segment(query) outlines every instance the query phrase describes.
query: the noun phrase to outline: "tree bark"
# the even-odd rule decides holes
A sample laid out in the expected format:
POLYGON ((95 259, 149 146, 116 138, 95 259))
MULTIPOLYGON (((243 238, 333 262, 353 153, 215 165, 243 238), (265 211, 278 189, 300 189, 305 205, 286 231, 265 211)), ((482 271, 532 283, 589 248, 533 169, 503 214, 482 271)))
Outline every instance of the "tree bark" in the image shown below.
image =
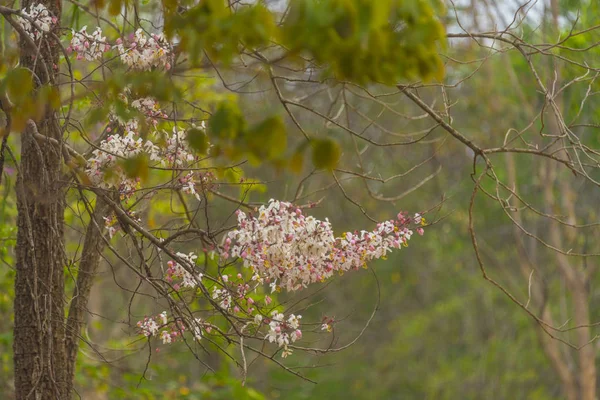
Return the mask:
MULTIPOLYGON (((60 147, 47 142, 39 144, 34 137, 35 133, 61 141, 61 131, 55 112, 47 107, 39 122, 28 121, 21 137, 21 155, 17 185, 17 224, 16 267, 14 313, 14 356, 15 396, 16 400, 27 399, 69 399, 70 385, 66 378, 65 326, 64 321, 64 269, 63 219, 65 199, 65 190, 60 181, 62 160, 60 147)), ((58 64, 58 54, 59 46, 48 33, 39 43, 39 49, 34 49, 25 39, 21 37, 21 66, 33 72, 35 85, 55 83, 56 75, 54 65, 58 64)), ((60 20, 60 1, 41 0, 43 4, 60 20)), ((27 0, 21 3, 24 8, 30 6, 31 1, 27 0)), ((59 33, 56 26, 52 32, 59 33)))
POLYGON ((73 382, 77 355, 79 347, 80 332, 84 324, 84 317, 94 279, 101 259, 102 252, 106 245, 102 230, 104 223, 103 218, 108 215, 110 209, 108 205, 97 196, 96 205, 89 224, 86 231, 83 250, 78 272, 76 284, 70 306, 67 322, 66 342, 67 360, 67 377, 69 382, 73 382))

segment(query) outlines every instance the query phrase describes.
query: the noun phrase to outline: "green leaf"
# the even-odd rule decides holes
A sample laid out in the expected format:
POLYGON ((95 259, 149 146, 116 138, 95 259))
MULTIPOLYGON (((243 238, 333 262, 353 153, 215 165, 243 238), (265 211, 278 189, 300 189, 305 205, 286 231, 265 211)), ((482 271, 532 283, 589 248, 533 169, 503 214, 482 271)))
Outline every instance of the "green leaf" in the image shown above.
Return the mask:
POLYGON ((59 108, 61 103, 60 100, 60 96, 59 92, 57 88, 52 86, 45 85, 40 88, 38 95, 38 102, 44 109, 47 104, 51 109, 55 110, 59 108))
POLYGON ((119 15, 123 7, 123 6, 127 7, 127 1, 119 0, 110 0, 110 3, 108 8, 110 15, 114 16, 119 15))
POLYGON ((187 140, 190 148, 191 148, 200 154, 207 154, 209 146, 208 138, 205 132, 198 128, 192 128, 187 131, 187 140))
POLYGON ((137 156, 126 159, 121 162, 124 171, 127 177, 132 178, 139 177, 144 182, 148 177, 149 170, 148 161, 148 157, 145 153, 137 156))
POLYGON ((257 161, 270 160, 274 160, 283 156, 287 147, 287 141, 285 125, 282 119, 277 116, 273 116, 266 119, 245 133, 246 142, 250 153, 259 159, 257 161))
POLYGON ((316 139, 311 142, 312 146, 312 160, 315 167, 319 169, 333 170, 337 165, 341 156, 341 151, 339 145, 334 141, 330 139, 316 139))
POLYGON ((15 68, 7 73, 3 81, 2 89, 6 91, 13 102, 17 105, 30 96, 33 89, 33 80, 31 72, 27 69, 23 68, 15 68))
POLYGON ((215 113, 210 118, 208 122, 209 133, 219 139, 234 139, 244 130, 245 122, 243 117, 236 103, 229 101, 225 101, 220 103, 215 113))
POLYGON ((239 4, 235 8, 227 6, 227 3, 222 0, 203 0, 196 5, 188 8, 185 13, 165 13, 165 33, 170 36, 177 35, 180 39, 180 48, 188 54, 192 63, 196 63, 206 53, 215 62, 222 62, 226 64, 239 55, 240 49, 251 50, 267 45, 277 38, 278 30, 275 22, 276 18, 260 1, 256 4, 239 4))
POLYGON ((282 27, 284 41, 287 48, 294 54, 308 53, 321 64, 329 66, 326 75, 332 75, 341 80, 347 80, 362 84, 373 82, 392 84, 404 79, 422 78, 427 79, 443 77, 444 67, 439 54, 439 46, 444 47, 445 39, 444 28, 437 15, 444 15, 443 11, 434 7, 441 3, 436 0, 295 0, 291 5, 282 27))
POLYGON ((304 162, 304 152, 310 143, 304 140, 296 149, 293 154, 289 161, 289 167, 291 171, 297 174, 301 173, 304 162))

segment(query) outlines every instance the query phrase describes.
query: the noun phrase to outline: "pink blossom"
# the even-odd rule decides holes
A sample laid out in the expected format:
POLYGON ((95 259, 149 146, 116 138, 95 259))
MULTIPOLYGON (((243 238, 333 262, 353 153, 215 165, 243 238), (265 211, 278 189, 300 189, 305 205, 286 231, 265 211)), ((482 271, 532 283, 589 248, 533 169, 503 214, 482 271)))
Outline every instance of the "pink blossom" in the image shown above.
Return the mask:
POLYGON ((108 45, 106 42, 106 37, 102 36, 102 31, 100 27, 97 27, 90 35, 87 31, 87 26, 85 26, 78 32, 72 30, 72 36, 70 46, 77 53, 77 59, 79 60, 84 59, 88 61, 100 60, 108 45))
MULTIPOLYGON (((411 238, 416 221, 422 222, 422 218, 418 213, 413 220, 404 213, 399 213, 396 219, 379 223, 373 231, 347 232, 338 237, 334 236, 332 227, 328 220, 320 221, 311 216, 305 216, 300 209, 289 203, 271 200, 268 205, 260 207, 255 217, 238 210, 238 229, 229 232, 222 242, 221 255, 223 259, 240 257, 245 268, 251 268, 254 274, 266 282, 275 281, 276 287, 283 287, 289 290, 298 290, 310 284, 329 279, 336 272, 342 273, 349 270, 366 267, 367 262, 384 257, 394 250, 398 250, 405 246, 411 238)), ((422 228, 418 227, 417 233, 421 234, 422 228)))

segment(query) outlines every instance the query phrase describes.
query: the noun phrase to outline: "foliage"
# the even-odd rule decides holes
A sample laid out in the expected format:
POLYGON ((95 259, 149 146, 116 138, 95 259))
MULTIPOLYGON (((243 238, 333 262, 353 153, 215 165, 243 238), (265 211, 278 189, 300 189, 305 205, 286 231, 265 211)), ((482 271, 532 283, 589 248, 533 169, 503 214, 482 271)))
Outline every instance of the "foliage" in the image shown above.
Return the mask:
MULTIPOLYGON (((443 78, 443 66, 438 54, 438 44, 443 43, 444 32, 441 24, 434 14, 434 9, 428 0, 385 0, 376 2, 365 0, 327 0, 316 2, 308 0, 301 0, 292 3, 284 24, 284 36, 292 51, 300 52, 307 51, 312 54, 317 62, 328 66, 330 74, 340 80, 347 80, 359 83, 366 83, 370 81, 393 84, 404 78, 435 78, 439 80, 443 78), (313 33, 308 36, 305 32, 313 33)), ((441 2, 435 4, 440 8, 441 2)))

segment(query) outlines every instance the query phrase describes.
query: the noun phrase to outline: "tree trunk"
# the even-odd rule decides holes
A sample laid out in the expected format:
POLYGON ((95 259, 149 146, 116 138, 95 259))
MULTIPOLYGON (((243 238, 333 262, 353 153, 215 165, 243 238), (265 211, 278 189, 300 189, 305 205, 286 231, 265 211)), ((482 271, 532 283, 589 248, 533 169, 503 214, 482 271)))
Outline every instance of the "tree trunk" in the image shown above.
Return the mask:
MULTIPOLYGON (((14 312, 14 354, 15 396, 17 400, 24 399, 69 399, 70 385, 66 378, 65 324, 64 315, 64 271, 63 219, 65 199, 65 189, 60 178, 62 161, 60 148, 50 142, 36 141, 34 134, 38 134, 61 141, 61 131, 55 112, 47 108, 39 122, 29 121, 21 137, 21 156, 17 186, 18 229, 16 251, 16 270, 14 312)), ((45 35, 39 46, 38 52, 21 37, 21 66, 30 70, 35 74, 34 82, 54 84, 56 76, 54 65, 58 64, 59 46, 50 35, 45 35)), ((60 2, 43 0, 43 4, 60 20, 60 2)), ((31 2, 27 0, 20 3, 27 8, 31 2)), ((56 26, 53 32, 59 32, 56 26)))
POLYGON ((69 382, 72 382, 74 378, 76 360, 79 347, 81 329, 84 324, 84 318, 91 290, 94 280, 101 258, 102 253, 106 245, 103 235, 104 217, 108 216, 110 210, 108 205, 97 196, 95 208, 87 228, 77 279, 70 305, 67 323, 66 341, 67 361, 67 377, 69 382))
MULTIPOLYGON (((533 268, 538 268, 537 275, 547 273, 540 268, 539 260, 534 256, 527 254, 522 238, 522 231, 514 224, 512 224, 513 232, 513 236, 516 242, 516 246, 520 270, 524 279, 529 280, 531 297, 529 299, 529 307, 536 311, 541 319, 552 326, 556 325, 546 301, 541 277, 531 280, 533 268)), ((533 323, 542 348, 549 360, 551 365, 560 379, 565 400, 577 400, 578 396, 576 375, 569 369, 569 361, 561 351, 559 342, 548 335, 539 324, 533 323)), ((513 188, 514 192, 518 192, 518 186, 514 156, 512 153, 506 153, 506 161, 508 177, 508 185, 513 188)), ((514 213, 513 217, 519 226, 524 226, 520 213, 514 213)))

